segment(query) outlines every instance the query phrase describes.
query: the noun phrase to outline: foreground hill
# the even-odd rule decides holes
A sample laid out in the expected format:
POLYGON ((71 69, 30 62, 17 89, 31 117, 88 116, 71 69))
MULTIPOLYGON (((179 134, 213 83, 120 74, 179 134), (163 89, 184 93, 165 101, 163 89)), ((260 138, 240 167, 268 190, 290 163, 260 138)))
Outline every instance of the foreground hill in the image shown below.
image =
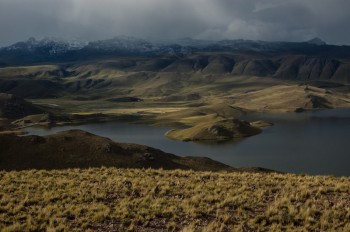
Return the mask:
POLYGON ((19 136, 8 134, 0 134, 0 170, 46 169, 78 168, 99 167, 142 168, 186 169, 203 170, 233 170, 235 169, 207 158, 195 157, 179 157, 150 147, 139 145, 113 142, 112 140, 94 135, 80 130, 71 130, 43 137, 37 136, 19 136))
POLYGON ((103 168, 99 169, 71 169, 67 170, 6 172, 0 170, 0 231, 80 231, 84 230, 95 231, 285 231, 350 231, 350 178, 341 178, 284 174, 266 174, 182 171, 178 170, 169 171, 149 169, 145 170, 129 169, 103 168))

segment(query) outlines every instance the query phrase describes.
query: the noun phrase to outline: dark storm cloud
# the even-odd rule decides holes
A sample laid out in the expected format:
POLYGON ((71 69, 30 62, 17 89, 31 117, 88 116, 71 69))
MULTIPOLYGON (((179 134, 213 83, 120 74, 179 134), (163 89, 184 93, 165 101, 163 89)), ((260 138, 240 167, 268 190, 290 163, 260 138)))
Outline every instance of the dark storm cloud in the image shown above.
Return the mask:
POLYGON ((4 45, 33 36, 40 38, 48 36, 89 40, 108 38, 123 34, 147 38, 167 38, 190 37, 205 39, 237 39, 284 40, 301 41, 318 36, 331 43, 342 44, 350 44, 350 32, 347 28, 350 21, 350 0, 344 0, 97 0, 0 0, 0 45, 4 45))

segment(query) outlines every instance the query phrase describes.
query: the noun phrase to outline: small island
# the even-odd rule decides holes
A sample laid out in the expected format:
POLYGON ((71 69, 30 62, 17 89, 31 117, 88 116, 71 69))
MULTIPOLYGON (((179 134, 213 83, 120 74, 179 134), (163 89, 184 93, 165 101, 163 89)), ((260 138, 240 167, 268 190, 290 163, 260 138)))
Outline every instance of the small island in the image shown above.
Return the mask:
POLYGON ((205 141, 218 142, 230 140, 236 138, 242 138, 258 134, 262 131, 259 127, 253 126, 248 122, 232 118, 230 119, 225 119, 211 122, 207 122, 201 123, 192 127, 184 129, 174 129, 169 131, 165 134, 168 138, 180 140, 185 141, 205 141))

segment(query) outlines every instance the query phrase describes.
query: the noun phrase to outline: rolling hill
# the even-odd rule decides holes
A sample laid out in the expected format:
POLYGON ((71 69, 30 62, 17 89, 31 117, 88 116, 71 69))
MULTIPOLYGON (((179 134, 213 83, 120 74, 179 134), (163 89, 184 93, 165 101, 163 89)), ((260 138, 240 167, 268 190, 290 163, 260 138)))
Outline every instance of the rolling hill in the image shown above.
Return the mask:
POLYGON ((94 135, 80 130, 71 130, 43 137, 39 136, 19 136, 8 134, 0 134, 0 170, 51 169, 81 168, 100 167, 137 168, 187 169, 200 170, 229 170, 234 171, 235 169, 221 163, 212 160, 208 158, 194 157, 181 157, 166 153, 157 149, 141 145, 112 142, 112 140, 94 135))

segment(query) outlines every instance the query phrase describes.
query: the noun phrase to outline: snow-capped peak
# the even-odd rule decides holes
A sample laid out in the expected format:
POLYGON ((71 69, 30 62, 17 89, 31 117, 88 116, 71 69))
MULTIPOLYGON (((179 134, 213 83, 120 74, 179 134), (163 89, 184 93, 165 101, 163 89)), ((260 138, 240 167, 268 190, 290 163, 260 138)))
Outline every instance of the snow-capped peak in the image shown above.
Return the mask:
POLYGON ((321 46, 319 45, 326 45, 327 43, 321 39, 317 37, 316 37, 312 39, 307 41, 307 43, 317 45, 321 46))

